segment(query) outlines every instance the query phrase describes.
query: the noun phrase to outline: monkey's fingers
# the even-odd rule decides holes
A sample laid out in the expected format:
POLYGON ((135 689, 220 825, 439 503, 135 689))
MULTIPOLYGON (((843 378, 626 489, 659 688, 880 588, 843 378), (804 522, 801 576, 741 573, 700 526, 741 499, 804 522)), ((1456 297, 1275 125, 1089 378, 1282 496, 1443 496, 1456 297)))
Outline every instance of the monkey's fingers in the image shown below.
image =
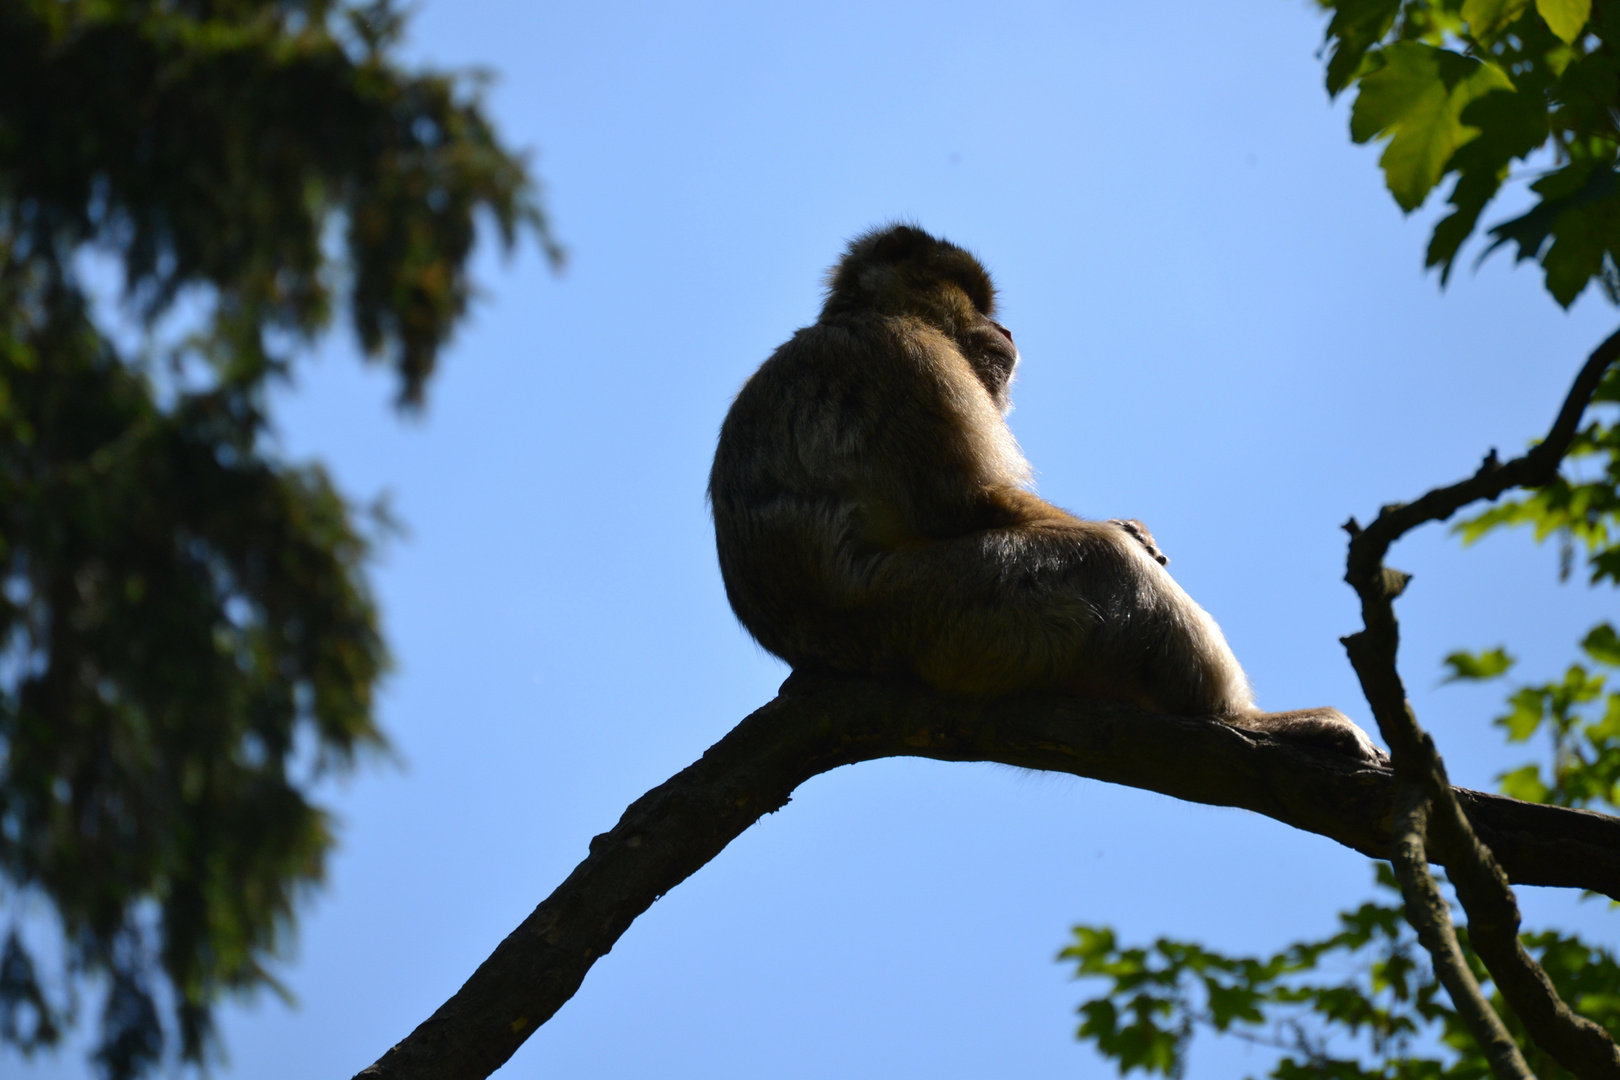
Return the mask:
POLYGON ((1135 538, 1160 565, 1167 565, 1170 560, 1156 545, 1154 538, 1143 523, 1134 519, 1110 519, 1108 523, 1119 527, 1135 538))

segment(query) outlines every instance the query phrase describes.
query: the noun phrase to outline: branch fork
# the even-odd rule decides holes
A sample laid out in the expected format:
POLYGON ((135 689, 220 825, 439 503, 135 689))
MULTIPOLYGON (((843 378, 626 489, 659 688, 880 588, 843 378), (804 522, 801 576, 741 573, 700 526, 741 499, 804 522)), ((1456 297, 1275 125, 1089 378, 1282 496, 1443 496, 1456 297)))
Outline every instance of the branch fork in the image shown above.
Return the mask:
POLYGON ((1350 535, 1346 579, 1361 598, 1364 629, 1342 639, 1390 752, 1395 776, 1397 810, 1391 855, 1409 916, 1455 1006, 1484 1051, 1497 1080, 1534 1080, 1525 1061, 1464 960, 1447 907, 1427 867, 1430 859, 1445 865, 1469 920, 1470 941, 1501 993, 1537 1044, 1581 1080, 1620 1080, 1620 1050, 1602 1027, 1575 1013, 1559 997, 1545 973, 1518 941, 1520 916, 1508 878, 1463 811, 1432 738, 1418 725, 1397 670, 1398 624, 1392 606, 1412 577, 1382 564, 1389 547, 1406 532, 1428 522, 1444 520, 1470 502, 1495 499, 1512 487, 1549 484, 1570 446, 1581 417, 1609 367, 1620 357, 1620 331, 1595 350, 1579 373, 1546 439, 1518 459, 1502 464, 1494 447, 1471 478, 1431 491, 1411 503, 1386 505, 1365 530, 1352 517, 1345 527, 1350 535))

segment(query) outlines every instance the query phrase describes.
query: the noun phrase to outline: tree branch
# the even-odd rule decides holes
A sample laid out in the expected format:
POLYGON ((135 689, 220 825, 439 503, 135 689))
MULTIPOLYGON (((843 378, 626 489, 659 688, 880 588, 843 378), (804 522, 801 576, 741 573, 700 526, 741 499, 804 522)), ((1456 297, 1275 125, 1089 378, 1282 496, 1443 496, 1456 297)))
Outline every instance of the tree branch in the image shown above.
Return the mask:
POLYGON ((1431 521, 1444 521, 1465 505, 1481 500, 1493 500, 1514 487, 1539 487, 1551 482, 1572 442, 1580 420, 1609 367, 1620 357, 1620 329, 1595 349, 1577 375, 1546 438, 1523 455, 1505 464, 1499 462, 1493 448, 1473 476, 1445 487, 1434 489, 1409 504, 1391 504, 1383 507, 1375 520, 1363 531, 1352 518, 1345 527, 1352 537, 1347 579, 1377 574, 1390 545, 1414 528, 1431 521))
MULTIPOLYGON (((615 828, 591 841, 589 856, 497 949, 435 1014, 359 1076, 370 1080, 480 1080, 495 1070, 576 991, 591 966, 654 901, 701 867, 759 818, 784 806, 799 783, 839 766, 894 756, 1003 763, 1139 787, 1189 801, 1249 809, 1379 858, 1389 851, 1395 781, 1389 769, 1210 720, 1162 716, 1108 703, 1045 695, 993 700, 945 698, 909 682, 868 678, 794 675, 777 698, 747 718, 688 768, 631 804, 615 828)), ((1513 881, 1591 889, 1620 899, 1620 819, 1459 789, 1458 795, 1480 834, 1492 844, 1513 881)))
POLYGON ((1403 783, 1398 786, 1395 832, 1391 861, 1405 901, 1405 910, 1423 946, 1431 955, 1436 976, 1447 991, 1461 1017, 1483 1051, 1497 1080, 1535 1080, 1507 1029, 1485 997, 1460 948, 1447 904, 1428 870, 1426 848, 1430 801, 1416 786, 1403 783))
MULTIPOLYGON (((1466 816, 1431 738, 1417 723, 1396 667, 1400 630, 1392 607, 1411 577, 1382 563, 1392 542, 1425 522, 1446 519, 1463 506, 1480 499, 1494 499, 1511 487, 1550 484, 1606 371, 1620 356, 1620 330, 1593 352, 1575 380, 1544 442, 1504 466, 1492 450, 1473 477, 1429 492, 1411 504, 1386 505, 1365 531, 1352 518, 1345 526, 1350 535, 1346 580, 1360 596, 1365 628, 1343 640, 1391 755, 1401 802, 1424 808, 1416 817, 1429 819, 1426 835, 1408 829, 1400 836, 1394 858, 1408 864, 1402 882, 1408 915, 1439 971, 1452 977, 1457 943, 1447 918, 1443 927, 1428 912, 1428 898, 1438 895, 1425 863, 1438 851, 1469 917, 1470 941, 1501 992, 1536 1043, 1581 1080, 1620 1080, 1620 1050, 1602 1027, 1574 1012, 1561 1000, 1546 973, 1517 940, 1521 917, 1507 875, 1466 816)), ((1493 1070, 1504 1080, 1523 1074, 1523 1062, 1496 1053, 1502 1026, 1473 1007, 1480 989, 1467 972, 1445 983, 1454 1003, 1491 1059, 1493 1070)))

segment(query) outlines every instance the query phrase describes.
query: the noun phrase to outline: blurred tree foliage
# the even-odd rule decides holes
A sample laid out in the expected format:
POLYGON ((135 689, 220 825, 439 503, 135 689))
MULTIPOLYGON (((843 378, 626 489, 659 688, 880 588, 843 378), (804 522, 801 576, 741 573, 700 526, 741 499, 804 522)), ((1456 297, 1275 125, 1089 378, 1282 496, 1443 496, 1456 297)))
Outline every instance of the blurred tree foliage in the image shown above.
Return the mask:
MULTIPOLYGON (((1620 301, 1620 4, 1610 0, 1317 0, 1331 15, 1324 48, 1329 94, 1355 89, 1350 132, 1354 142, 1385 141, 1380 163, 1391 195, 1410 212, 1450 179, 1449 211, 1433 229, 1426 260, 1445 282, 1488 206, 1511 183, 1528 180, 1530 210, 1484 229, 1482 257, 1510 243, 1518 260, 1539 262, 1549 294, 1566 308, 1595 280, 1614 304, 1620 301)), ((1485 1058, 1438 986, 1396 899, 1340 914, 1341 931, 1321 941, 1296 943, 1269 957, 1228 957, 1186 942, 1161 940, 1146 948, 1123 947, 1107 927, 1078 926, 1062 958, 1075 964, 1077 977, 1104 980, 1106 992, 1082 1005, 1079 1035, 1125 1072, 1182 1076, 1190 1038, 1200 1028, 1231 1034, 1279 1051, 1268 1075, 1281 1080, 1328 1076, 1337 1080, 1473 1080, 1491 1075, 1485 1058)), ((1543 735, 1552 745, 1550 765, 1526 764, 1499 777, 1504 791, 1519 798, 1576 807, 1620 808, 1620 693, 1607 682, 1620 667, 1620 634, 1605 622, 1583 635, 1578 659, 1558 678, 1516 687, 1496 723, 1513 743, 1543 735)), ((1558 539, 1564 577, 1583 556, 1591 585, 1620 585, 1620 369, 1609 368, 1556 479, 1476 514, 1455 528, 1467 543, 1501 527, 1528 526, 1537 540, 1558 539)), ((1620 961, 1574 936, 1548 932, 1522 935, 1526 947, 1544 966, 1564 1001, 1620 1038, 1620 961)), ((1505 647, 1457 653, 1444 659, 1452 680, 1500 679, 1514 664, 1505 647)), ((1538 1078, 1569 1077, 1534 1045, 1498 995, 1491 998, 1538 1078)), ((1468 951, 1477 979, 1488 989, 1489 973, 1468 951)), ((1388 867, 1378 867, 1379 884, 1394 889, 1388 867)))
POLYGON ((209 1016, 221 994, 275 985, 266 967, 286 938, 300 893, 319 881, 332 839, 329 817, 308 799, 311 782, 384 742, 372 716, 374 685, 389 663, 365 577, 369 530, 319 466, 280 462, 267 446, 266 391, 341 310, 367 354, 397 371, 401 404, 417 405, 438 355, 469 301, 467 261, 484 216, 508 248, 525 232, 558 259, 522 160, 500 144, 473 83, 447 74, 406 70, 395 57, 402 22, 389 4, 280 0, 0 0, 0 897, 0 1039, 26 1051, 53 1044, 73 1022, 85 986, 107 986, 95 1059, 108 1078, 137 1077, 171 1056, 200 1063, 214 1046, 209 1016), (122 289, 90 286, 109 265, 122 269, 122 289))

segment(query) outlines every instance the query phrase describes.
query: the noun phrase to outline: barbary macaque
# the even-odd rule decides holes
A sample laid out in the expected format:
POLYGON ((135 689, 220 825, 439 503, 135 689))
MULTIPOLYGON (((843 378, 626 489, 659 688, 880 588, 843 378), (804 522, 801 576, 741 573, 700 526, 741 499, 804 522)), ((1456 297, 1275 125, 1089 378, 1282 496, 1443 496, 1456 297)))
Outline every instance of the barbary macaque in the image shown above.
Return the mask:
POLYGON ((1011 378, 1020 357, 1011 333, 995 319, 995 291, 988 272, 970 252, 909 225, 895 225, 859 236, 827 276, 827 296, 818 320, 783 344, 742 387, 722 427, 709 485, 723 579, 735 613, 760 644, 798 669, 909 674, 943 692, 972 696, 1047 690, 1118 702, 1169 715, 1198 716, 1336 747, 1370 760, 1383 757, 1359 728, 1334 708, 1264 714, 1216 622, 1175 583, 1149 531, 1136 520, 1083 521, 1031 493, 1029 467, 1005 421, 1011 378))

